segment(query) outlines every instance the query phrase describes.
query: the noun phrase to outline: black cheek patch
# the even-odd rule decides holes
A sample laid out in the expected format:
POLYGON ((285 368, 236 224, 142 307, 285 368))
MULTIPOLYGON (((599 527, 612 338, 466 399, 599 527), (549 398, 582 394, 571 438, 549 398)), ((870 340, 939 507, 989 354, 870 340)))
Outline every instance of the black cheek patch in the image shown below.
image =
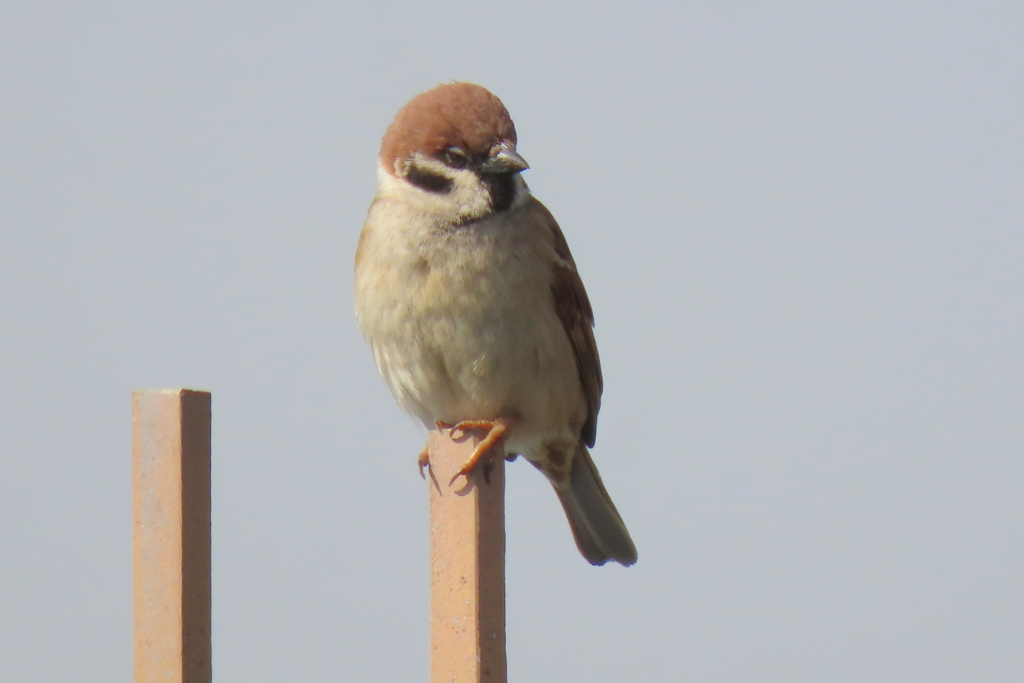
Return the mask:
POLYGON ((440 194, 446 194, 451 192, 453 188, 453 181, 443 175, 432 172, 415 166, 411 166, 408 171, 405 177, 407 181, 419 188, 429 192, 440 194))

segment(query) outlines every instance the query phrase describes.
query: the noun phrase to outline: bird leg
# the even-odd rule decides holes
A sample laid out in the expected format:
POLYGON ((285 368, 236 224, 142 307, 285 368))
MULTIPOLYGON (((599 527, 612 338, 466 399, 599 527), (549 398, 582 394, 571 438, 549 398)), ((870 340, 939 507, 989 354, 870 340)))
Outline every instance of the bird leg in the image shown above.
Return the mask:
MULTIPOLYGON (((493 449, 499 449, 503 450, 504 444, 509 435, 509 422, 499 418, 494 420, 468 420, 460 422, 450 428, 449 435, 453 434, 457 431, 463 434, 471 430, 487 430, 487 434, 477 445, 472 455, 450 480, 449 486, 460 476, 468 477, 482 459, 493 449)), ((485 465, 485 479, 489 468, 485 465)), ((506 455, 501 451, 502 458, 506 455)))

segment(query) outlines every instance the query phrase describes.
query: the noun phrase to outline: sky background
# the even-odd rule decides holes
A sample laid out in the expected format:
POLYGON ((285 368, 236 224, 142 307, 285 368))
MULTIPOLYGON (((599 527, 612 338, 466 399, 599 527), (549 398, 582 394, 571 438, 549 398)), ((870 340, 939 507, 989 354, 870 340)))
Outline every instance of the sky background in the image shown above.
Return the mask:
POLYGON ((426 433, 395 407, 354 324, 350 272, 358 233, 374 191, 377 146, 395 111, 414 94, 452 78, 480 82, 502 98, 516 122, 529 185, 560 221, 592 299, 606 384, 594 457, 640 551, 636 567, 590 567, 577 553, 555 496, 539 474, 521 461, 507 468, 509 679, 536 682, 1010 682, 1024 680, 1024 6, 1014 2, 855 3, 241 2, 120 2, 0 4, 0 679, 6 683, 128 681, 132 672, 130 398, 133 389, 186 386, 213 392, 213 644, 216 681, 411 681, 428 679, 428 492, 414 465, 426 433))

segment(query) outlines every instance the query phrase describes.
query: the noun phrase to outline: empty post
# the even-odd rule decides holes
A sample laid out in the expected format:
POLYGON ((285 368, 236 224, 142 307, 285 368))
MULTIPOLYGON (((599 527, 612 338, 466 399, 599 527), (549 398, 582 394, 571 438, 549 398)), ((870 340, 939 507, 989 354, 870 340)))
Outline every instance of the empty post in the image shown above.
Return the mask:
POLYGON ((134 675, 135 683, 210 683, 212 679, 211 651, 210 508, 210 393, 188 390, 134 391, 133 396, 133 453, 134 675))

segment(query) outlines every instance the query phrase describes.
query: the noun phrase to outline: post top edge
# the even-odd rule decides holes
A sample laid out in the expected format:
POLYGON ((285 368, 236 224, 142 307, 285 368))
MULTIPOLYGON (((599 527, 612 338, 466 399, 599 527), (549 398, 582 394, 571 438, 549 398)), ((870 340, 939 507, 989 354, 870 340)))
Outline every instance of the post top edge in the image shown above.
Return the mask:
POLYGON ((211 392, 207 390, 184 388, 177 388, 175 389, 141 389, 132 391, 132 395, 155 394, 173 395, 196 394, 210 394, 211 392))

